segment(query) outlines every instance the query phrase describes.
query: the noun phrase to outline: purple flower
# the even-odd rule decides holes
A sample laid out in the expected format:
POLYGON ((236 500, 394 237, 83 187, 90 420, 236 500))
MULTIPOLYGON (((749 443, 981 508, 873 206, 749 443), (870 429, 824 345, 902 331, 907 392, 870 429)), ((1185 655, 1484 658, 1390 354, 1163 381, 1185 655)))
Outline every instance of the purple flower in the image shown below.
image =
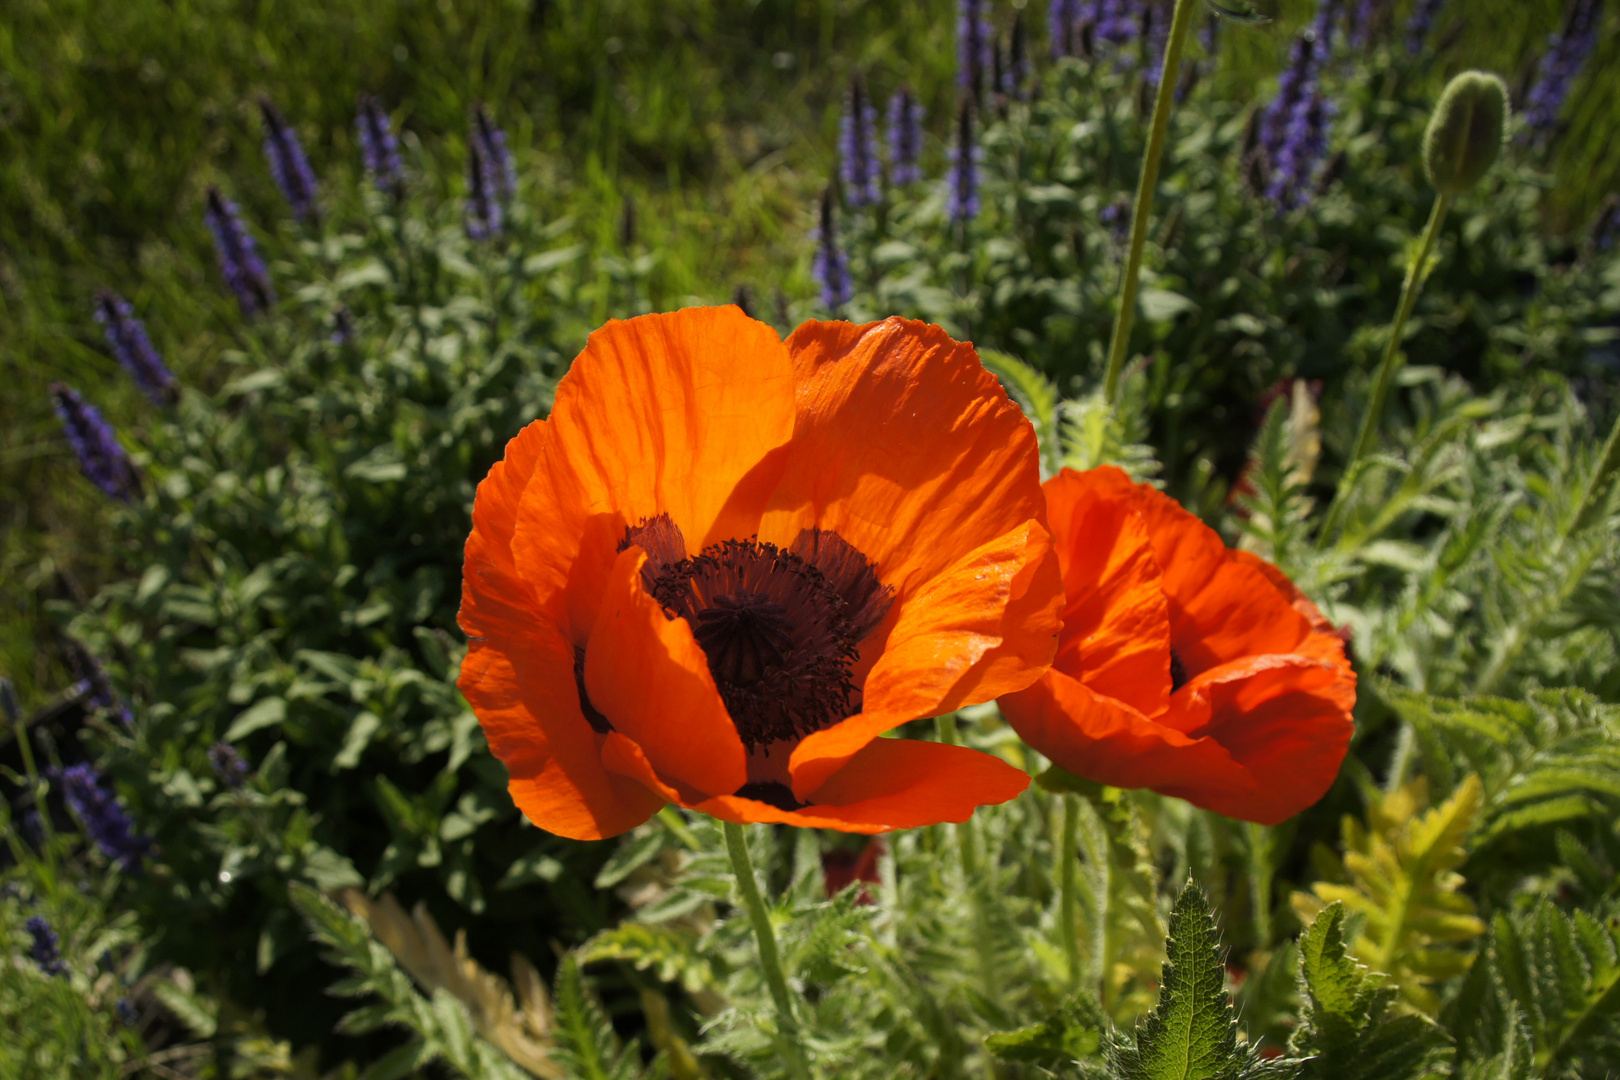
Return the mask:
POLYGON ((255 242, 241 219, 237 205, 224 198, 216 187, 209 186, 204 217, 213 237, 221 269, 228 285, 236 295, 243 312, 248 317, 267 312, 274 306, 276 299, 267 268, 258 254, 255 242))
POLYGON ((486 142, 478 136, 476 129, 468 144, 468 194, 464 209, 465 226, 468 237, 475 241, 491 240, 501 235, 503 211, 498 191, 499 187, 498 167, 486 142))
POLYGON ((1317 52, 1319 56, 1325 57, 1332 52, 1334 34, 1344 15, 1344 0, 1320 0, 1316 17, 1313 21, 1311 29, 1317 40, 1317 52))
POLYGON ((516 194, 518 178, 515 163, 509 147, 506 133, 494 123, 486 107, 481 102, 473 112, 473 138, 481 144, 488 158, 496 192, 503 202, 509 202, 516 194))
POLYGON ((139 490, 138 475, 133 464, 112 430, 96 408, 86 403, 75 390, 59 382, 51 384, 49 392, 69 443, 85 475, 108 497, 121 501, 129 501, 139 490))
POLYGON ((1545 142, 1555 132, 1561 110, 1570 88, 1596 44, 1602 11, 1602 0, 1571 0, 1561 29, 1549 37, 1549 46, 1538 66, 1535 81, 1526 98, 1525 106, 1526 134, 1532 141, 1545 142))
POLYGON ((854 79, 846 96, 846 108, 841 120, 840 163, 845 199, 854 208, 875 204, 880 200, 877 143, 877 114, 860 80, 854 79))
POLYGON ((975 143, 971 100, 964 99, 959 112, 956 142, 952 149, 948 186, 947 211, 952 223, 964 223, 976 217, 980 209, 978 165, 982 153, 975 143))
POLYGON ((831 186, 823 191, 820 206, 818 228, 816 234, 816 249, 812 265, 812 274, 821 286, 823 305, 835 313, 852 299, 853 289, 846 258, 838 245, 837 234, 836 205, 831 186))
POLYGON ((891 181, 898 186, 916 183, 921 177, 919 165, 922 143, 922 108, 909 88, 902 88, 891 96, 887 111, 889 160, 891 181))
POLYGON ((1080 17, 1080 0, 1050 0, 1047 11, 1048 19, 1048 33, 1052 58, 1056 59, 1074 54, 1074 36, 1077 23, 1080 17))
POLYGON ((317 215, 318 184, 298 136, 269 98, 260 96, 259 103, 265 129, 264 150, 273 179, 297 219, 311 222, 317 215))
POLYGON ((1279 76, 1278 91, 1263 113, 1259 130, 1260 146, 1272 164, 1286 139, 1290 123, 1316 87, 1321 68, 1321 51, 1314 31, 1307 30, 1296 38, 1291 48, 1289 62, 1279 76))
POLYGON ((1150 2, 1142 5, 1139 20, 1143 60, 1143 79, 1149 86, 1157 87, 1162 75, 1163 55, 1167 45, 1172 14, 1159 4, 1150 2))
POLYGON ((346 306, 340 305, 335 310, 333 317, 333 327, 329 339, 332 344, 339 347, 351 344, 355 336, 355 329, 352 317, 346 306))
POLYGON ((1351 22, 1349 36, 1349 44, 1355 49, 1363 49, 1371 43, 1373 30, 1385 15, 1386 0, 1358 0, 1355 15, 1351 22))
POLYGON ((397 137, 393 134, 389 116, 375 97, 368 93, 361 93, 359 100, 357 123, 364 168, 372 176, 375 186, 381 191, 397 196, 402 194, 404 183, 404 169, 399 153, 397 137))
POLYGON ((69 637, 65 643, 69 666, 80 688, 85 702, 90 708, 111 713, 127 727, 134 724, 134 718, 130 710, 112 684, 105 671, 95 657, 81 642, 69 637))
POLYGON ((99 773, 87 762, 55 771, 54 779, 60 783, 64 800, 83 826, 87 835, 107 858, 128 871, 138 870, 142 858, 150 848, 150 839, 135 833, 132 821, 115 795, 107 790, 99 773))
POLYGON ((1275 156, 1266 195, 1284 210, 1292 210, 1308 202, 1313 192, 1315 178, 1327 155, 1329 129, 1335 106, 1318 87, 1314 87, 1290 118, 1284 139, 1275 156))
POLYGON ((248 765, 235 748, 228 743, 222 741, 213 745, 208 752, 209 762, 218 779, 229 789, 239 789, 250 770, 248 765))
POLYGON ((43 916, 35 915, 26 920, 25 927, 33 939, 29 953, 30 957, 42 972, 48 976, 55 977, 66 973, 66 968, 60 957, 59 940, 57 935, 43 916))
POLYGON ((1120 194, 1111 202, 1100 209, 1098 213, 1098 221, 1105 227, 1116 244, 1124 244, 1128 236, 1131 217, 1132 204, 1129 196, 1120 194))
POLYGON ((983 0, 958 0, 957 46, 958 52, 957 84, 977 101, 982 100, 987 74, 992 62, 991 47, 991 27, 985 16, 983 0))
POLYGON ((1415 56, 1421 53, 1433 28, 1434 23, 1446 0, 1417 0, 1406 27, 1407 43, 1407 50, 1410 55, 1415 56))
POLYGON ((175 380, 151 342, 141 321, 135 317, 133 306, 109 289, 97 293, 94 318, 102 324, 105 339, 114 357, 137 385, 154 403, 163 404, 173 400, 175 380))

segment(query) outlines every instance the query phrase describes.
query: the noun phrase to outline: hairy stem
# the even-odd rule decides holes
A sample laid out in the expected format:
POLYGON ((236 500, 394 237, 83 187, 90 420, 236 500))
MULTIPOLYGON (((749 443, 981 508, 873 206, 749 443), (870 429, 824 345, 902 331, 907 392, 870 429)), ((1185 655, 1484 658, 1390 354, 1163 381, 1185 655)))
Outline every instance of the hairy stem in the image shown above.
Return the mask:
POLYGON ((777 1011, 777 1040, 790 1074, 797 1080, 811 1080, 800 1038, 791 996, 779 956, 774 932, 765 903, 756 880, 752 861, 741 824, 722 822, 725 841, 739 891, 753 928, 762 969, 777 1011))
POLYGON ((1069 792, 1060 796, 1063 814, 1059 859, 1060 879, 1060 909, 1061 937, 1067 962, 1069 986, 1077 987, 1081 979, 1081 964, 1078 935, 1077 861, 1078 857, 1079 797, 1069 792))
POLYGON ((1167 133, 1184 41, 1194 13, 1200 6, 1196 0, 1176 0, 1172 22, 1163 61, 1147 147, 1145 152, 1136 195, 1127 257, 1121 279, 1118 305, 1104 380, 1104 397, 1111 404, 1116 400, 1119 383, 1134 321, 1143 251, 1167 133))
POLYGON ((1396 314, 1376 376, 1372 395, 1363 416, 1356 441, 1346 462, 1333 500, 1323 520, 1318 537, 1318 547, 1325 546, 1339 518, 1359 464, 1371 448, 1388 391, 1400 363, 1402 334, 1426 275, 1426 267, 1451 201, 1451 196, 1442 194, 1436 197, 1415 258, 1409 264, 1396 314))

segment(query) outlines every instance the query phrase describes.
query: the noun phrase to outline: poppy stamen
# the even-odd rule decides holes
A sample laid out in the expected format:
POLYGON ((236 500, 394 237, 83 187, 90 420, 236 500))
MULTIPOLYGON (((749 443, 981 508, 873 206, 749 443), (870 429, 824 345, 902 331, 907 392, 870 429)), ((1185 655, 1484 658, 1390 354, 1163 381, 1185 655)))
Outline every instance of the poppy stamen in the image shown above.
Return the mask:
POLYGON ((647 592, 662 605, 670 618, 685 618, 705 655, 716 686, 745 746, 752 751, 786 740, 795 741, 844 719, 854 711, 858 692, 851 673, 860 641, 880 623, 893 601, 893 590, 883 585, 871 561, 833 531, 804 529, 788 551, 754 538, 719 542, 688 558, 682 532, 665 513, 628 528, 619 550, 634 544, 649 552, 642 579, 647 592))

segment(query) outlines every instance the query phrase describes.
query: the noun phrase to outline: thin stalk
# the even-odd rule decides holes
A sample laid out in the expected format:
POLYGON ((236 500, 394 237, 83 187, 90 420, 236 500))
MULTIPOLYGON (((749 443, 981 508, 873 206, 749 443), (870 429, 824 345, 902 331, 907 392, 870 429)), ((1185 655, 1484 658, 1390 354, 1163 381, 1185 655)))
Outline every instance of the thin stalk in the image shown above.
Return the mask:
MULTIPOLYGON (((1560 530, 1549 549, 1546 559, 1548 563, 1557 563, 1569 540, 1594 525, 1608 506, 1611 487, 1620 471, 1620 414, 1616 420, 1583 493, 1568 520, 1570 525, 1560 530)), ((1518 618, 1498 639, 1487 666, 1475 685, 1475 693, 1492 694, 1501 679, 1510 669, 1527 642, 1534 627, 1546 614, 1543 609, 1532 606, 1523 610, 1518 618)), ((1590 564, 1589 559, 1576 562, 1576 572, 1563 581, 1558 591, 1559 607, 1563 605, 1585 574, 1590 564)))
POLYGON ((1358 465, 1371 448, 1388 391, 1399 363, 1402 334, 1426 275, 1426 267, 1451 201, 1451 195, 1440 194, 1436 197, 1415 258, 1408 266, 1399 305, 1377 373, 1373 393, 1365 411, 1355 444, 1345 464, 1335 496, 1324 518, 1318 537, 1318 547, 1322 547, 1331 535, 1340 515, 1358 465))
POLYGON ((1078 856, 1079 798, 1071 792, 1060 796, 1063 812, 1059 853, 1060 867, 1060 904, 1061 938, 1067 962, 1069 986, 1074 987, 1079 985, 1081 978, 1081 962, 1078 938, 1077 860, 1078 856))
POLYGON ((1105 399, 1111 404, 1116 400, 1120 378, 1134 321, 1143 251, 1167 133, 1184 42, 1193 12, 1202 6, 1196 0, 1176 0, 1172 23, 1162 66, 1148 142, 1144 157, 1135 201, 1128 253, 1121 280, 1119 300, 1104 380, 1105 399))
POLYGON ((1266 826, 1252 823, 1246 823, 1250 886, 1253 906, 1257 949, 1269 949, 1272 933, 1271 908, 1271 898, 1274 869, 1271 858, 1270 831, 1266 826))
POLYGON ((762 969, 777 1011, 777 1041, 790 1074, 797 1080, 811 1080, 793 1009, 792 999, 778 953, 774 931, 758 884, 742 827, 735 822, 722 822, 726 845, 740 894, 752 925, 762 969))
MULTIPOLYGON (((981 864, 977 833, 972 816, 954 826, 963 877, 970 896, 975 920, 975 943, 978 955, 983 990, 987 1001, 994 1003, 1000 1000, 996 967, 992 947, 992 923, 988 905, 987 880, 981 864)), ((952 745, 960 744, 955 714, 946 714, 936 719, 939 742, 952 745)))

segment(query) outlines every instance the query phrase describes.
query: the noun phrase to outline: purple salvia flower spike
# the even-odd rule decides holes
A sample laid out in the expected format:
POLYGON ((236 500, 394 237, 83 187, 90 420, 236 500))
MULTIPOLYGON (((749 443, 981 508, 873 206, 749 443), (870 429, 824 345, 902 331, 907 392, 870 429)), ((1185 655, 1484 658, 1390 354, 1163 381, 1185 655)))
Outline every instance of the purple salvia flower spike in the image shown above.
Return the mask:
POLYGON ((1072 55, 1075 29, 1080 19, 1080 0, 1049 0, 1047 11, 1048 19, 1048 33, 1052 59, 1058 59, 1064 56, 1072 55))
POLYGON ((267 268, 258 253, 255 242, 242 220, 237 205, 223 197, 217 187, 208 188, 204 218, 213 236, 223 276, 238 300, 244 314, 250 317, 267 312, 274 306, 276 299, 267 268))
POLYGON ((837 211, 833 190, 831 186, 824 190, 820 203, 815 253, 811 272, 821 287, 823 305, 836 313, 852 299, 853 291, 846 258, 839 246, 837 235, 837 211))
POLYGON ((1436 20, 1446 0, 1417 0, 1406 27, 1406 47, 1409 55, 1416 56, 1422 52, 1436 20))
POLYGON ((1525 100, 1525 136, 1535 142, 1546 143, 1556 131, 1559 117, 1570 88, 1596 45, 1602 12, 1602 0, 1571 0, 1560 29, 1550 37, 1548 49, 1538 64, 1535 80, 1525 100))
POLYGON ((45 975, 53 977, 65 974, 66 968, 60 957, 59 940, 47 919, 39 915, 35 915, 28 918, 25 923, 25 928, 32 938, 29 953, 30 958, 45 975))
POLYGON ((498 191, 497 166, 485 141, 479 137, 475 126, 474 137, 469 140, 468 175, 468 197, 465 203, 465 226, 468 237, 475 241, 491 240, 499 236, 502 228, 503 213, 498 191))
POLYGON ((485 105, 479 103, 474 112, 474 126, 475 138, 481 142, 489 160, 497 194, 503 203, 509 203, 515 196, 517 188, 517 175, 515 163, 510 151, 506 133, 494 123, 485 105))
POLYGON ((840 157, 840 172, 846 200, 854 208, 876 204, 880 198, 880 180, 877 147, 877 116, 861 81, 855 78, 846 97, 846 108, 841 120, 840 157))
POLYGON ((312 222, 318 215, 318 184, 303 147, 295 131, 268 97, 260 97, 259 102, 265 133, 263 148, 273 178, 296 219, 312 222))
POLYGON ((175 379, 152 344, 142 323, 135 315, 132 305, 110 290, 103 290, 97 293, 94 318, 102 325, 105 339, 114 357, 130 376, 140 390, 155 403, 164 404, 172 401, 175 395, 175 379))
POLYGON ((909 88, 903 88, 891 96, 888 107, 888 127, 890 179, 897 187, 917 182, 921 177, 919 164, 922 145, 922 108, 909 88))
POLYGON ((135 833, 132 821, 117 797, 107 789, 100 774, 87 762, 57 770, 53 778, 61 785, 64 800, 83 826, 87 836, 107 858, 127 871, 138 870, 142 859, 150 849, 150 839, 135 833))
POLYGON ((958 0, 957 46, 958 50, 957 85, 976 101, 982 101, 991 64, 991 27, 984 13, 985 0, 958 0))
POLYGON ((50 385, 50 395, 68 441, 86 477, 109 498, 128 502, 138 493, 140 485, 135 467, 110 426, 95 407, 89 404, 72 388, 58 382, 50 385))
POLYGON ((958 117, 956 142, 953 147, 948 182, 947 205, 948 216, 953 223, 967 223, 978 215, 980 208, 978 165, 980 153, 975 141, 971 100, 963 99, 958 117))
POLYGON ((234 790, 240 788, 250 771, 248 764, 231 744, 221 741, 209 748, 208 755, 210 765, 220 782, 227 788, 234 790))
POLYGON ((393 132, 389 116, 375 97, 368 93, 361 93, 359 100, 357 125, 364 167, 379 190, 397 197, 403 193, 405 175, 396 137, 393 132))
POLYGON ((1313 193, 1317 175, 1327 156, 1329 129, 1335 106, 1318 87, 1313 87, 1309 95, 1294 112, 1274 161, 1267 193, 1268 197, 1284 210, 1291 210, 1305 204, 1313 193))
POLYGON ((79 641, 70 637, 66 639, 66 650, 69 667, 82 689, 84 701, 90 708, 110 713, 126 727, 133 726, 134 716, 93 654, 79 641))

